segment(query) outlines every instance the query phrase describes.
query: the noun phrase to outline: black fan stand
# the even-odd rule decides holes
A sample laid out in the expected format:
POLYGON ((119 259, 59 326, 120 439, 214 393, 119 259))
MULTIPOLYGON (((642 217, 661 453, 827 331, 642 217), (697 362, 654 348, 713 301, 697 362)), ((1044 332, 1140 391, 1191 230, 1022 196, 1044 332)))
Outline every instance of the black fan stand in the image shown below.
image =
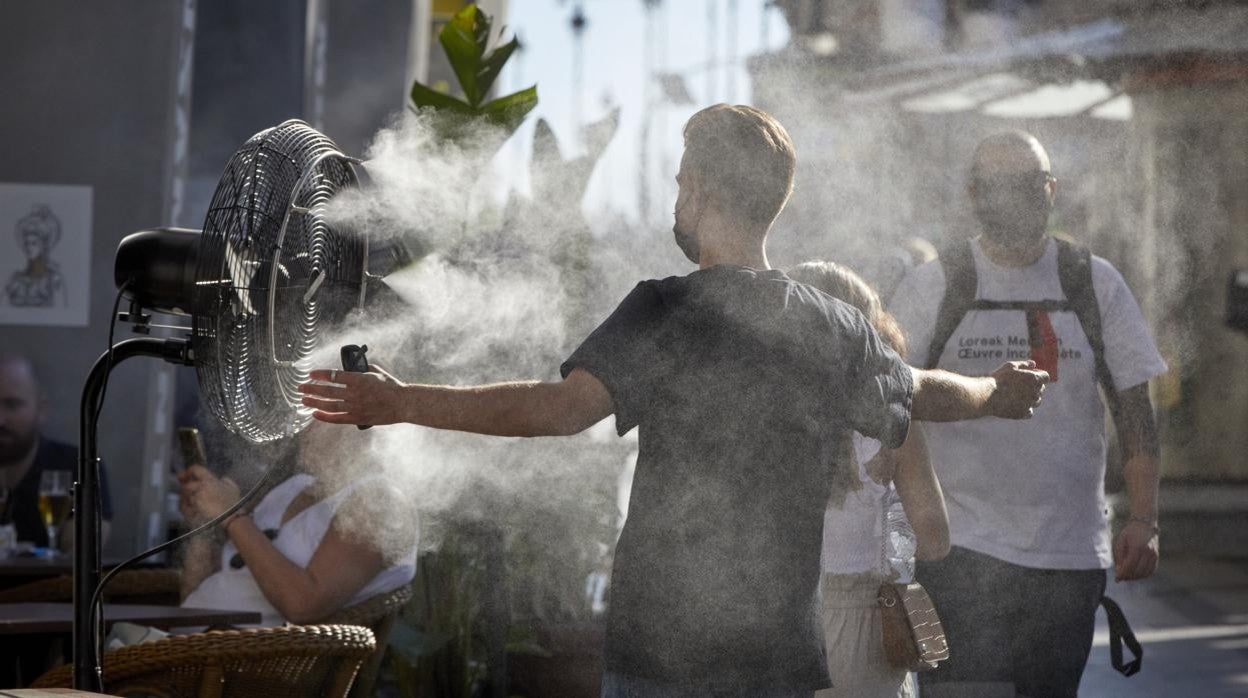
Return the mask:
POLYGON ((141 337, 125 340, 114 345, 95 362, 84 384, 80 409, 80 449, 73 498, 75 544, 73 554, 73 687, 78 690, 99 691, 102 687, 102 679, 96 656, 99 638, 95 634, 90 604, 100 578, 100 544, 99 479, 97 433, 97 408, 102 390, 113 367, 130 357, 147 356, 160 358, 175 364, 192 365, 191 345, 186 339, 141 337))

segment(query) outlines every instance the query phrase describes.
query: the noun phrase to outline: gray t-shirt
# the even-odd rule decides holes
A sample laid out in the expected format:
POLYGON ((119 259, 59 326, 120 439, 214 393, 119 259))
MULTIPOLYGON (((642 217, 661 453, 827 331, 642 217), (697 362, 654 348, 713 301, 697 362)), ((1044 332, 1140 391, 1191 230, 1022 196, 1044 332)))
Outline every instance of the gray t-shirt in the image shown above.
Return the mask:
POLYGON ((641 283, 562 366, 563 375, 578 367, 594 375, 610 391, 620 434, 639 426, 639 455, 627 519, 617 547, 610 591, 606 661, 607 671, 680 685, 745 694, 761 688, 817 689, 828 685, 816 604, 823 517, 833 468, 854 468, 846 458, 853 429, 897 447, 908 430, 912 379, 910 369, 883 343, 857 310, 777 272, 720 266, 686 275, 641 283))

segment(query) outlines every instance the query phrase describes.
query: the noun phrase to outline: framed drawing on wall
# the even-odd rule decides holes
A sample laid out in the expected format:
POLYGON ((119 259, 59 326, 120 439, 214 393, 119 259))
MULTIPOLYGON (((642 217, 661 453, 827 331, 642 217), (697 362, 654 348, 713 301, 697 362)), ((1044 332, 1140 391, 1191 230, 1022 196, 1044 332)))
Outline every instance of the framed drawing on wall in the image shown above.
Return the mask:
POLYGON ((87 186, 0 183, 0 260, 0 325, 38 325, 87 326, 89 313, 92 204, 92 188, 87 186))

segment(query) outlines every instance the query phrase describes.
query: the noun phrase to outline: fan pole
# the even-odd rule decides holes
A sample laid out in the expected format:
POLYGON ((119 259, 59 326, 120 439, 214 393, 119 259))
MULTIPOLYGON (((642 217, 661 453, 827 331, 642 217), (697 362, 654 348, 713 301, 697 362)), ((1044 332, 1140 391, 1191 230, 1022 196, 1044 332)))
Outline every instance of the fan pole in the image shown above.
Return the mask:
POLYGON ((80 410, 80 450, 73 496, 74 518, 73 583, 73 688, 80 690, 99 692, 102 688, 100 668, 94 660, 99 638, 94 635, 90 605, 100 577, 100 541, 99 480, 96 412, 101 393, 112 368, 122 361, 135 356, 153 356, 178 364, 191 364, 190 343, 182 339, 144 337, 120 341, 94 363, 84 385, 80 410))

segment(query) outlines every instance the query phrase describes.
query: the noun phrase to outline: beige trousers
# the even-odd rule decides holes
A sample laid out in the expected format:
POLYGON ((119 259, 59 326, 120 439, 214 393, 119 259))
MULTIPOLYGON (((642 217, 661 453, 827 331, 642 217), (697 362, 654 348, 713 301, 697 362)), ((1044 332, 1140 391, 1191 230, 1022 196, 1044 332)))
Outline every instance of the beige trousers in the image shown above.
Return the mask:
POLYGON ((816 698, 915 698, 914 675, 889 665, 884 655, 880 614, 876 601, 881 580, 869 575, 840 575, 824 574, 821 583, 823 625, 829 673, 834 687, 816 692, 816 698))

